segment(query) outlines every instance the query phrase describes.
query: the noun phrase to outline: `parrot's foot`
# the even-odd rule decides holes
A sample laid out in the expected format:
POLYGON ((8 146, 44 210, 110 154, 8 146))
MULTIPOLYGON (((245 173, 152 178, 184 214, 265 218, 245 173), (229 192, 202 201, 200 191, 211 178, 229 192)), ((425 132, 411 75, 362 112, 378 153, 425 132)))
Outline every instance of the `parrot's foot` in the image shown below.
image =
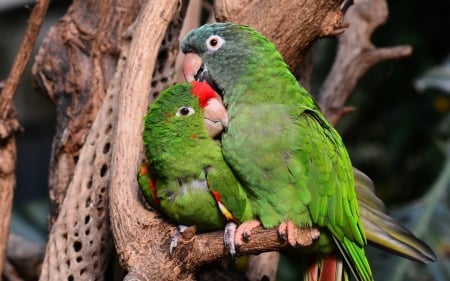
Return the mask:
POLYGON ((224 234, 224 242, 225 246, 228 250, 231 256, 233 256, 236 254, 235 237, 236 230, 237 226, 237 224, 233 222, 228 222, 225 227, 224 234))
POLYGON ((241 224, 238 227, 235 233, 235 245, 237 248, 242 245, 245 241, 249 241, 249 240, 252 230, 261 225, 260 221, 256 220, 248 220, 250 221, 245 221, 241 224))
POLYGON ((318 239, 320 235, 320 231, 316 228, 304 228, 296 227, 292 221, 287 221, 280 224, 278 228, 278 231, 281 239, 286 241, 293 247, 308 246, 312 244, 314 240, 318 239))
POLYGON ((185 225, 178 225, 173 236, 172 235, 169 251, 169 253, 171 256, 174 250, 177 246, 178 244, 178 242, 182 234, 182 233, 189 227, 185 225))

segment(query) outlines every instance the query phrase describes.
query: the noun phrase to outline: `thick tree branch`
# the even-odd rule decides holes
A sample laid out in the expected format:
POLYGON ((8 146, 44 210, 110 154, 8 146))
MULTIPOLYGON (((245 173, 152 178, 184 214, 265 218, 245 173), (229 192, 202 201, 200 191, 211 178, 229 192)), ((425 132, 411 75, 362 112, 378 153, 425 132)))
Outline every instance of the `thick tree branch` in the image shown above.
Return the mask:
POLYGON ((38 2, 31 12, 26 33, 7 79, 6 80, 0 95, 0 203, 0 216, 1 220, 0 225, 0 274, 2 273, 3 265, 5 261, 5 248, 7 244, 13 196, 13 190, 15 183, 15 174, 16 148, 14 136, 21 129, 15 112, 13 108, 12 100, 16 92, 35 44, 40 28, 45 17, 49 2, 48 0, 43 0, 38 2))
POLYGON ((134 20, 138 12, 140 5, 140 0, 75 0, 68 9, 67 13, 51 28, 43 42, 36 57, 32 70, 36 90, 49 97, 56 104, 56 128, 50 161, 49 186, 50 208, 50 226, 55 222, 66 194, 66 190, 72 180, 76 164, 80 156, 80 151, 84 144, 91 126, 103 101, 108 86, 115 71, 120 51, 120 44, 124 32, 134 20))
MULTIPOLYGON (((142 118, 145 114, 149 98, 152 74, 155 66, 157 52, 160 46, 169 23, 180 9, 181 2, 177 0, 171 0, 165 2, 149 1, 144 5, 132 35, 132 40, 120 86, 118 108, 118 119, 113 140, 111 171, 112 175, 110 187, 110 197, 111 225, 115 240, 116 249, 121 263, 128 272, 126 280, 152 280, 156 277, 161 280, 170 280, 179 279, 180 272, 174 264, 169 261, 165 250, 169 246, 157 243, 166 240, 171 236, 160 229, 167 229, 167 224, 160 219, 157 214, 144 209, 142 203, 139 199, 136 178, 136 171, 140 161, 142 152, 142 118)), ((194 279, 187 272, 184 279, 194 279)))
POLYGON ((352 110, 348 107, 344 107, 345 102, 359 80, 370 67, 382 61, 387 60, 396 59, 410 55, 412 51, 411 46, 402 46, 383 48, 376 48, 371 42, 371 38, 372 34, 377 27, 386 22, 388 14, 387 4, 385 0, 355 0, 354 5, 349 8, 345 19, 350 23, 350 27, 339 38, 337 55, 332 68, 322 87, 320 95, 320 104, 328 119, 334 124, 339 120, 341 116, 352 110))
POLYGON ((332 36, 341 33, 345 30, 346 25, 342 23, 343 17, 340 7, 344 0, 319 1, 315 0, 306 0, 296 1, 286 0, 278 1, 275 6, 273 1, 263 0, 250 1, 232 0, 216 0, 216 16, 218 21, 229 21, 244 24, 251 26, 273 41, 290 67, 291 70, 295 70, 303 60, 306 53, 313 42, 320 37, 332 36))

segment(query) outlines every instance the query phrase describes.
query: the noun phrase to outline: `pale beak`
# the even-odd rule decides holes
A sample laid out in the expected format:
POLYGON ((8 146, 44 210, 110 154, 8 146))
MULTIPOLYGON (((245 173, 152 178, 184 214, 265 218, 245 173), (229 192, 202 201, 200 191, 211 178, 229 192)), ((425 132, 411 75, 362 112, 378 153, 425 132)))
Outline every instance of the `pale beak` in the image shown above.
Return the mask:
POLYGON ((184 58, 183 65, 183 72, 185 79, 189 82, 190 82, 194 81, 198 71, 202 65, 204 63, 203 62, 200 56, 194 53, 187 53, 184 58))
POLYGON ((227 129, 228 125, 228 117, 227 112, 219 95, 217 98, 210 99, 207 104, 204 108, 204 121, 209 134, 213 138, 219 135, 223 131, 227 129))

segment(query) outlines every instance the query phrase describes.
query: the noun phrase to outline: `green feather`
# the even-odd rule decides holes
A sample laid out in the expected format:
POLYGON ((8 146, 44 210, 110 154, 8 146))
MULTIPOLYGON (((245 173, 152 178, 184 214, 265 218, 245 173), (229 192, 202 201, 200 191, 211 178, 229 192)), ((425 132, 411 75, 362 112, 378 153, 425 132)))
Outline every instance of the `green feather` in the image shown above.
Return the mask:
POLYGON ((220 145, 209 137, 203 121, 203 112, 199 105, 198 99, 191 94, 191 84, 179 84, 171 87, 162 92, 160 96, 151 106, 145 118, 143 136, 146 155, 148 159, 148 174, 138 172, 138 181, 145 196, 154 207, 160 210, 176 223, 188 225, 196 225, 199 230, 203 231, 220 229, 224 227, 227 219, 220 211, 212 194, 213 190, 219 193, 224 205, 238 222, 252 218, 251 206, 245 193, 232 172, 226 164, 222 155, 220 145), (150 177, 155 183, 157 200, 150 188, 150 177), (186 115, 181 114, 182 108, 190 113, 186 115))
MULTIPOLYGON (((225 159, 241 181, 250 198, 255 215, 260 219, 264 227, 270 228, 290 219, 299 227, 321 226, 321 236, 331 235, 338 245, 347 254, 349 261, 364 280, 372 280, 369 264, 363 251, 366 243, 364 229, 360 220, 354 185, 353 170, 348 154, 339 135, 324 117, 312 96, 299 85, 273 44, 251 28, 237 25, 216 23, 206 25, 190 32, 182 41, 183 52, 194 52, 201 56, 211 78, 222 92, 229 116, 229 126, 222 138, 222 149, 225 159), (225 43, 216 51, 208 50, 207 39, 212 35, 221 37, 225 43)), ((326 252, 330 245, 325 245, 317 251, 326 252)))

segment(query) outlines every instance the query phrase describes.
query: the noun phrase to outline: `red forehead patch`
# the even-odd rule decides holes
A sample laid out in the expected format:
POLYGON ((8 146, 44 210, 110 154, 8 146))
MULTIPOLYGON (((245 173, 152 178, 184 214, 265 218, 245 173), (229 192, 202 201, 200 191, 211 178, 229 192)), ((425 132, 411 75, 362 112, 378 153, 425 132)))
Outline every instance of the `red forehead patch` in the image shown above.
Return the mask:
POLYGON ((217 93, 213 90, 209 84, 205 82, 192 81, 191 83, 192 87, 191 93, 199 98, 199 103, 202 108, 204 108, 207 104, 210 99, 218 97, 217 93))

